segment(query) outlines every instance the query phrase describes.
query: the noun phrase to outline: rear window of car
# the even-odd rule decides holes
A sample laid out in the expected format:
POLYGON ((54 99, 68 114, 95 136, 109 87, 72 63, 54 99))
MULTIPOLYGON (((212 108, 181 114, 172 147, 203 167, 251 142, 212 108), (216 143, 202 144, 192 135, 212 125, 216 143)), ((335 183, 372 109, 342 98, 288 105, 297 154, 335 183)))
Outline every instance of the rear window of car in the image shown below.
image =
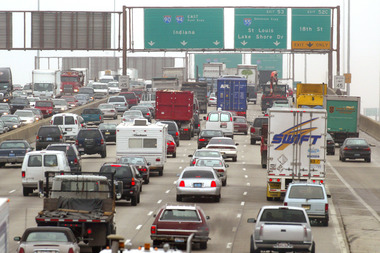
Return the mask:
POLYGON ((214 138, 210 140, 209 143, 210 144, 220 144, 235 145, 234 141, 231 139, 216 139, 214 138))
POLYGON ((203 178, 212 179, 214 178, 214 174, 210 171, 191 170, 190 170, 183 172, 182 178, 203 178))
POLYGON ((83 112, 83 114, 101 114, 101 111, 98 109, 84 109, 83 112))
POLYGON ((61 232, 57 232, 51 231, 42 232, 38 231, 39 232, 32 232, 27 236, 26 241, 27 242, 40 242, 44 241, 51 242, 68 242, 68 239, 65 233, 61 232))
POLYGON ((217 137, 221 137, 223 136, 223 132, 221 131, 208 130, 204 130, 201 132, 201 136, 210 136, 217 137))
POLYGON ((246 123, 246 122, 245 118, 234 118, 234 122, 239 123, 246 123))
POLYGON ((60 131, 58 127, 41 127, 38 132, 38 135, 42 135, 55 134, 60 135, 60 131))
POLYGON ((369 144, 363 139, 350 139, 352 140, 347 140, 346 145, 357 145, 362 146, 366 146, 369 144))
POLYGON ((195 154, 195 156, 200 157, 220 157, 220 153, 215 151, 205 151, 201 150, 203 151, 197 151, 195 154))
POLYGON ((109 102, 125 102, 125 98, 123 97, 110 97, 109 100, 109 102))
POLYGON ((53 102, 49 102, 47 101, 43 102, 39 101, 36 101, 35 107, 53 107, 53 102))
POLYGON ((99 127, 100 130, 115 130, 116 128, 116 124, 100 124, 99 127))
POLYGON ((222 161, 215 159, 200 159, 198 160, 197 161, 196 166, 200 166, 217 167, 222 167, 223 165, 222 161))
POLYGON ((254 124, 252 124, 256 127, 263 127, 261 126, 265 123, 267 124, 268 122, 268 118, 257 118, 254 120, 254 124))
POLYGON ((221 113, 220 116, 220 121, 223 122, 230 122, 231 120, 231 119, 230 115, 225 113, 221 113))
POLYGON ((168 125, 168 131, 177 131, 177 127, 175 123, 171 122, 161 122, 163 123, 167 125, 168 125))
POLYGON ((21 142, 5 142, 0 145, 0 149, 20 149, 20 148, 22 149, 26 148, 25 143, 21 142))
POLYGON ((74 155, 75 155, 74 149, 72 147, 63 145, 58 145, 60 146, 50 146, 45 150, 53 150, 62 151, 66 153, 66 154, 71 156, 74 155))
MULTIPOLYGON (((117 167, 113 167, 110 165, 105 165, 107 166, 103 166, 100 170, 100 173, 115 173, 115 177, 118 178, 123 178, 132 177, 132 173, 130 167, 125 166, 117 167)), ((107 175, 105 176, 109 177, 111 176, 107 175)))
POLYGON ((101 133, 97 130, 80 130, 78 134, 78 138, 101 138, 101 133))
POLYGON ((58 166, 58 162, 57 155, 54 154, 50 155, 45 154, 44 157, 44 166, 49 167, 53 167, 58 166))
POLYGON ((265 210, 264 210, 261 217, 261 221, 286 222, 297 222, 306 223, 306 218, 304 214, 301 210, 283 209, 267 209, 265 210))
POLYGON ((28 166, 29 167, 41 167, 42 165, 42 156, 40 155, 31 155, 30 157, 29 155, 28 166))
POLYGON ((164 210, 160 218, 160 220, 164 221, 166 220, 177 221, 175 220, 192 221, 199 221, 201 220, 196 210, 185 210, 167 209, 165 210, 164 210))
POLYGON ((212 122, 218 122, 219 120, 219 114, 210 114, 209 117, 209 121, 212 122))
POLYGON ((325 198, 324 193, 322 187, 316 186, 308 186, 304 185, 306 186, 293 186, 288 190, 290 190, 288 196, 289 198, 296 199, 323 199, 325 198))
POLYGON ((60 116, 56 116, 53 121, 53 125, 63 125, 63 119, 65 119, 65 125, 74 125, 74 123, 75 121, 73 116, 64 116, 66 117, 60 116))

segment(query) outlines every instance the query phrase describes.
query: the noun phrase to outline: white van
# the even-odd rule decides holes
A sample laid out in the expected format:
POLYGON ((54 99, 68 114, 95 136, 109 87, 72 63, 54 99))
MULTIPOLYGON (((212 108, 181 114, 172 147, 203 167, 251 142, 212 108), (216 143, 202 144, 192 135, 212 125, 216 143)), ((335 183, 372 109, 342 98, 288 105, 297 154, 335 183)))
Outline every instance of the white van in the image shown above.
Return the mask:
POLYGON ((27 196, 31 193, 33 193, 33 190, 38 188, 38 182, 41 180, 46 181, 44 176, 45 171, 70 172, 70 167, 66 156, 63 151, 47 150, 42 151, 36 151, 28 152, 25 156, 22 166, 21 171, 22 175, 23 195, 27 196))
POLYGON ((51 125, 56 125, 60 127, 65 136, 66 140, 75 140, 76 137, 80 129, 81 129, 86 126, 85 125, 84 119, 80 116, 76 114, 70 113, 59 113, 61 114, 56 114, 52 117, 51 121, 51 125))
POLYGON ((206 127, 204 127, 208 130, 221 130, 226 138, 227 137, 233 138, 234 128, 232 112, 219 110, 217 111, 213 111, 208 113, 207 117, 203 117, 206 121, 206 127))
POLYGON ((168 133, 168 125, 159 123, 155 124, 151 124, 145 119, 134 119, 134 122, 122 123, 116 127, 117 136, 116 134, 116 154, 117 158, 128 155, 136 155, 143 156, 150 164, 150 172, 158 171, 159 176, 163 176, 163 171, 166 160, 167 147, 166 136, 168 133))

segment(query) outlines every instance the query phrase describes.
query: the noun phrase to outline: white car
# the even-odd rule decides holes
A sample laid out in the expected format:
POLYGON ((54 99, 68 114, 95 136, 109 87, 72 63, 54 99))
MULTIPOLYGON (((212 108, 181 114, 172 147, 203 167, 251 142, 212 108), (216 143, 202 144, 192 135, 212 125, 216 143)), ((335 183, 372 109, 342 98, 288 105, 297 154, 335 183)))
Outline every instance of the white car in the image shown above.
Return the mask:
POLYGON ((219 177, 219 178, 222 182, 222 186, 226 186, 227 182, 227 169, 229 166, 229 165, 225 163, 224 159, 220 158, 201 158, 197 160, 195 166, 202 167, 212 167, 219 177))
POLYGON ((238 151, 236 146, 240 144, 234 142, 232 138, 226 137, 213 137, 209 142, 205 149, 208 149, 219 150, 221 154, 222 154, 224 158, 231 158, 235 163, 237 160, 237 153, 238 151))
POLYGON ((108 96, 109 94, 108 88, 108 84, 106 83, 94 83, 93 82, 92 87, 94 90, 94 98, 104 98, 108 96))
POLYGON ((68 110, 69 108, 69 106, 66 100, 64 99, 54 99, 52 100, 54 105, 54 110, 56 113, 60 113, 68 110))
POLYGON ((216 106, 217 104, 217 98, 215 94, 216 93, 211 93, 208 98, 208 106, 216 106))
POLYGON ((16 110, 16 113, 15 111, 14 115, 18 115, 20 119, 22 124, 31 124, 35 122, 36 120, 35 115, 32 111, 26 110, 16 110))
POLYGON ((112 94, 119 93, 121 90, 119 86, 119 82, 115 81, 112 81, 108 83, 108 89, 110 94, 112 94))

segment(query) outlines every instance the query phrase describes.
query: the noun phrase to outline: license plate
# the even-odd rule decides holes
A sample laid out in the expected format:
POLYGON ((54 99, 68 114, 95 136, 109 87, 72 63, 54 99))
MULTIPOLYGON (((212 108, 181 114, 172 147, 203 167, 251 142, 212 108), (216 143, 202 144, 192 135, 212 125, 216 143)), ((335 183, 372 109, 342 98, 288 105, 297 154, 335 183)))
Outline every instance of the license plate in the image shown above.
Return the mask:
POLYGON ((175 238, 175 242, 184 242, 185 241, 184 238, 175 238))
POLYGON ((78 151, 84 151, 84 148, 78 148, 78 151))
POLYGON ((360 154, 354 154, 355 157, 360 157, 360 154))
POLYGON ((201 188, 202 186, 202 184, 200 183, 194 183, 193 186, 195 188, 201 188))
POLYGON ((72 131, 72 128, 65 128, 66 131, 72 131))
POLYGON ((105 132, 105 135, 110 135, 110 132, 105 132))
POLYGON ((309 210, 310 209, 310 205, 302 205, 302 206, 305 210, 309 210))
POLYGON ((274 245, 274 248, 293 248, 293 246, 288 243, 276 243, 278 244, 274 245))
POLYGON ((14 157, 16 155, 14 153, 10 153, 9 156, 10 157, 14 157))
POLYGON ((51 137, 47 137, 46 140, 47 141, 52 141, 52 138, 51 137))

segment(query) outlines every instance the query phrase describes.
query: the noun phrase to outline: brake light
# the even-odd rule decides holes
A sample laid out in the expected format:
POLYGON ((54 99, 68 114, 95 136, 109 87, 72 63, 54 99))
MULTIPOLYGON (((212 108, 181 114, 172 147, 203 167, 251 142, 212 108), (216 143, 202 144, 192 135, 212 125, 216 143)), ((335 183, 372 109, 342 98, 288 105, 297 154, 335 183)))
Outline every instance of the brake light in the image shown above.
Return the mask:
POLYGON ((202 138, 200 139, 198 140, 200 141, 206 141, 206 139, 202 138))
POLYGON ((353 150, 351 148, 345 147, 344 150, 353 150))
POLYGON ((211 187, 216 187, 216 182, 214 181, 211 182, 211 187))
POLYGON ((370 151, 370 148, 366 148, 363 150, 367 151, 370 151))
POLYGON ((111 112, 115 112, 116 111, 112 109, 111 112))
POLYGON ((178 136, 179 134, 179 132, 176 132, 175 135, 178 136))
POLYGON ((286 202, 285 201, 283 205, 285 206, 288 206, 288 203, 286 202))
POLYGON ((64 138, 62 137, 64 136, 60 135, 60 139, 64 138))
POLYGON ((326 203, 325 206, 325 212, 328 212, 328 203, 326 203))
POLYGON ((76 157, 74 160, 74 164, 78 164, 78 159, 76 157))
POLYGON ((149 114, 151 113, 147 113, 147 116, 151 115, 149 114))
POLYGON ((104 140, 102 139, 101 138, 100 144, 103 145, 104 144, 104 140))
POLYGON ((37 134, 36 139, 37 140, 39 140, 39 136, 37 134))
POLYGON ((304 225, 304 235, 306 239, 308 235, 308 234, 306 225, 305 227, 304 225))
POLYGON ((74 253, 74 252, 73 248, 70 248, 68 252, 69 253, 74 253))
POLYGON ((135 186, 136 183, 134 178, 132 177, 131 185, 134 186, 135 186))
POLYGON ((198 129, 200 126, 200 124, 198 124, 198 129))
POLYGON ((53 124, 53 120, 51 120, 50 122, 51 126, 53 124))
POLYGON ((88 234, 92 234, 92 229, 90 228, 88 228, 87 231, 88 234))
POLYGON ((169 145, 174 145, 174 142, 170 141, 166 143, 169 145))
POLYGON ((25 253, 25 250, 21 247, 20 246, 19 253, 25 253))
POLYGON ((75 142, 76 145, 79 145, 79 143, 77 139, 75 142))
POLYGON ((118 165, 112 164, 111 167, 121 167, 121 165, 118 165))
POLYGON ((218 169, 217 172, 224 172, 224 170, 222 169, 218 169))
POLYGON ((156 158, 156 161, 159 162, 160 160, 160 158, 156 158))
POLYGON ((156 227, 157 226, 153 225, 151 227, 151 234, 156 234, 156 227))
POLYGON ((22 178, 25 178, 26 174, 26 172, 24 171, 22 171, 22 178))
POLYGON ((185 187, 185 182, 182 180, 179 185, 179 187, 185 187))
POLYGON ((99 119, 100 121, 102 118, 100 114, 99 119))
POLYGON ((195 158, 192 162, 192 163, 194 166, 196 162, 195 158))
POLYGON ((77 125, 77 120, 75 120, 75 124, 77 125))
POLYGON ((253 127, 251 127, 250 130, 251 133, 255 133, 255 128, 253 127))
POLYGON ((209 117, 207 115, 206 121, 208 121, 209 117))
POLYGON ((186 128, 184 129, 182 130, 184 131, 190 131, 186 128))

